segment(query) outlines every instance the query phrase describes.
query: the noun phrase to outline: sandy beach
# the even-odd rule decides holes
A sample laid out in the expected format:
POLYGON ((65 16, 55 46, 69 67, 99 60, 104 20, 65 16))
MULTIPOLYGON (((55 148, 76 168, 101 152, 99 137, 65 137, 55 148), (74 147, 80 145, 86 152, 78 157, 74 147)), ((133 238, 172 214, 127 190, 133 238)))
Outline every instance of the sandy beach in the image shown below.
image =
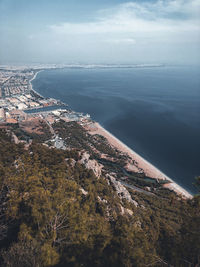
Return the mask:
POLYGON ((43 98, 43 96, 38 93, 38 92, 34 90, 32 85, 32 81, 37 77, 38 73, 42 72, 44 70, 39 70, 41 71, 37 71, 34 75, 29 81, 30 89, 30 91, 32 91, 39 96, 43 98))
POLYGON ((142 169, 147 176, 163 180, 168 180, 171 182, 169 183, 164 186, 174 191, 179 195, 180 195, 184 198, 192 198, 193 196, 183 188, 179 185, 157 168, 138 154, 131 149, 113 135, 102 127, 99 123, 95 123, 90 131, 91 134, 98 134, 104 136, 109 142, 112 146, 118 149, 118 150, 128 154, 137 164, 132 166, 132 169, 138 168, 139 169, 137 170, 142 169))

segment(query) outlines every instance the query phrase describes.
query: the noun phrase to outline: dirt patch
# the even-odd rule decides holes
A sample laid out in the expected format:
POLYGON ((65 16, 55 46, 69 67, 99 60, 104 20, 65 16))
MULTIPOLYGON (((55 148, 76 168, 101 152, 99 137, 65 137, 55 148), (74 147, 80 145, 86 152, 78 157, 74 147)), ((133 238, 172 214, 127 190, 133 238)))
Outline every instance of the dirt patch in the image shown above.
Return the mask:
POLYGON ((40 134, 44 134, 44 126, 47 126, 45 121, 39 118, 31 118, 27 120, 20 123, 20 128, 24 131, 28 133, 34 133, 40 135, 40 134))

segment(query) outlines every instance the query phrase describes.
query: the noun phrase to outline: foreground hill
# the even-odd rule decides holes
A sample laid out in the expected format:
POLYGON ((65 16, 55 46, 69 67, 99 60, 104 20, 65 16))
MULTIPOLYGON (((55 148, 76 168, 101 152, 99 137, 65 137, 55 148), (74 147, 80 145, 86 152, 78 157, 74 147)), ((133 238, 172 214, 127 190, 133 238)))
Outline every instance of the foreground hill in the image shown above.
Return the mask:
POLYGON ((199 231, 200 219, 200 200, 198 196, 191 199, 182 199, 173 192, 158 185, 154 186, 147 190, 148 185, 146 180, 138 174, 132 178, 132 183, 124 184, 117 179, 124 175, 123 169, 127 159, 124 155, 119 155, 109 147, 105 140, 98 136, 88 141, 88 137, 84 131, 78 133, 79 128, 74 124, 70 129, 70 133, 62 123, 53 126, 63 139, 67 139, 71 146, 64 150, 58 149, 48 143, 44 144, 45 132, 41 140, 37 135, 27 136, 20 128, 6 127, 6 130, 0 130, 0 225, 1 253, 0 258, 1 266, 198 266, 200 262, 200 235, 199 231), (111 157, 99 158, 97 150, 102 150, 111 157), (25 135, 25 142, 20 142, 25 135), (31 137, 32 142, 26 140, 31 137))

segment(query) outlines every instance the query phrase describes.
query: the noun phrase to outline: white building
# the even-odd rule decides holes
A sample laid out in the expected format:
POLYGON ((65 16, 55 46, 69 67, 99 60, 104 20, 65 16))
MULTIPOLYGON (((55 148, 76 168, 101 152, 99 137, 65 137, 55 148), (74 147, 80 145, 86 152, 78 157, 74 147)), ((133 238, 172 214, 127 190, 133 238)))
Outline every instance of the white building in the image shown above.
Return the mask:
POLYGON ((3 108, 0 108, 0 121, 4 121, 5 119, 5 113, 3 108))
POLYGON ((17 104, 17 108, 20 110, 27 109, 27 105, 23 104, 25 103, 19 103, 21 104, 17 104))

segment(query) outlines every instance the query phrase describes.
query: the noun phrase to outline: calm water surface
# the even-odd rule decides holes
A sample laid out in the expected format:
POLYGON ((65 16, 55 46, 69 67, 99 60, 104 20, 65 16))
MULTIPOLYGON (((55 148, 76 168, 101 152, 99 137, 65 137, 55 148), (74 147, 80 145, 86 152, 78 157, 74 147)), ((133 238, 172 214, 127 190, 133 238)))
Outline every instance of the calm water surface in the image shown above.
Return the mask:
POLYGON ((158 67, 160 68, 120 69, 73 69, 49 70, 39 73, 37 77, 33 82, 33 87, 42 95, 59 99, 69 105, 73 110, 88 113, 96 120, 130 147, 157 167, 178 183, 191 192, 195 192, 193 184, 195 176, 200 175, 200 69, 196 67, 158 67))

